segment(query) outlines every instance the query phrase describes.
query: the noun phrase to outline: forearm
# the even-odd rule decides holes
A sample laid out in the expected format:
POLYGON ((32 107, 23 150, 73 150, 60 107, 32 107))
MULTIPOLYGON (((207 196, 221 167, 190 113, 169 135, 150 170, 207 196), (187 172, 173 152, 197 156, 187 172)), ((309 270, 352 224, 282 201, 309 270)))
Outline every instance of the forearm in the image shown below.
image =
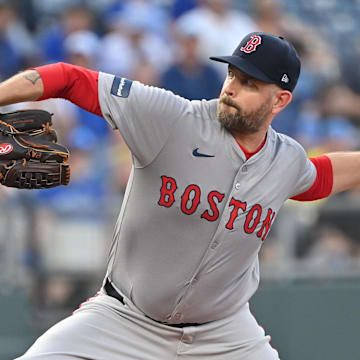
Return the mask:
POLYGON ((335 194, 339 192, 345 191, 360 186, 360 152, 337 152, 335 153, 330 153, 326 154, 330 159, 332 164, 333 170, 333 186, 331 194, 335 194))
POLYGON ((43 82, 39 73, 35 70, 27 70, 12 77, 5 81, 0 84, 0 106, 3 106, 15 103, 27 101, 34 101, 38 99, 43 95, 44 89, 43 82))

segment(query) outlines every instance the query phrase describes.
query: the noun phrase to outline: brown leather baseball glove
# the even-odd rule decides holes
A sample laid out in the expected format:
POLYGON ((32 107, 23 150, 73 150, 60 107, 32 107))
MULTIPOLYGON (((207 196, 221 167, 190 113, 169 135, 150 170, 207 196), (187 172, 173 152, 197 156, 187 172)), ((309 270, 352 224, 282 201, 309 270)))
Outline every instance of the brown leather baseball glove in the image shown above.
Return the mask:
POLYGON ((0 114, 0 184, 10 187, 25 189, 34 189, 49 188, 61 185, 67 185, 70 180, 70 167, 67 163, 69 152, 67 148, 62 145, 56 143, 57 139, 55 130, 51 129, 52 124, 51 119, 52 114, 43 110, 24 110, 0 114))

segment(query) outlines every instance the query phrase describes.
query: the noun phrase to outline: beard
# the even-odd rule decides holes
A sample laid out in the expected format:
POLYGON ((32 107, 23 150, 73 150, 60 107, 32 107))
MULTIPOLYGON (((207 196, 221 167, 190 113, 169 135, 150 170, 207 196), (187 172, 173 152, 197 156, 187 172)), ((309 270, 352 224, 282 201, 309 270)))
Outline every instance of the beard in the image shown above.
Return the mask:
POLYGON ((258 132, 259 130, 266 121, 269 114, 271 105, 269 99, 267 99, 255 110, 251 112, 246 113, 243 109, 230 98, 225 96, 220 98, 219 103, 217 114, 217 118, 223 127, 229 131, 244 134, 244 135, 251 134, 258 132), (235 108, 238 112, 232 113, 227 111, 221 108, 221 103, 235 108))

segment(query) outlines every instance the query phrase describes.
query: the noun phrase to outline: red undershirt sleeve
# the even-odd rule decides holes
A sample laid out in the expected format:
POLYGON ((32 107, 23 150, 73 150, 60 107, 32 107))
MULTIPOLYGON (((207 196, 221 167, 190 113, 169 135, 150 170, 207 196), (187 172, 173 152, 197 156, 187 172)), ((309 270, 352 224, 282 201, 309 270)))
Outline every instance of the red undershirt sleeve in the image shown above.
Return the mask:
POLYGON ((329 196, 332 190, 333 184, 333 170, 332 166, 331 161, 326 155, 315 157, 310 159, 315 166, 317 171, 317 175, 314 183, 308 190, 303 193, 291 198, 291 199, 301 201, 309 201, 321 199, 329 196))
POLYGON ((44 94, 38 101, 50 98, 63 98, 70 101, 84 109, 97 115, 102 116, 101 110, 98 97, 98 83, 99 73, 82 67, 60 62, 58 63, 46 65, 34 68, 41 76, 44 86, 44 94))

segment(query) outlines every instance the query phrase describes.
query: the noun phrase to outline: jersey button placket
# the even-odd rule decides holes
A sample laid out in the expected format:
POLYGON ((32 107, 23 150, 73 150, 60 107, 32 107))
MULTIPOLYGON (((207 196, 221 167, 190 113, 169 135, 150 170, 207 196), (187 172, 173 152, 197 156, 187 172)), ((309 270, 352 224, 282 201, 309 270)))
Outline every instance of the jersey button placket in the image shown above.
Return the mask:
POLYGON ((214 241, 211 245, 211 247, 210 245, 211 249, 216 249, 219 244, 219 242, 218 241, 214 241))
POLYGON ((241 184, 240 183, 236 183, 235 185, 235 189, 238 190, 241 188, 241 184))
POLYGON ((199 279, 198 278, 198 276, 196 276, 192 279, 191 284, 192 285, 198 284, 197 283, 199 279))

